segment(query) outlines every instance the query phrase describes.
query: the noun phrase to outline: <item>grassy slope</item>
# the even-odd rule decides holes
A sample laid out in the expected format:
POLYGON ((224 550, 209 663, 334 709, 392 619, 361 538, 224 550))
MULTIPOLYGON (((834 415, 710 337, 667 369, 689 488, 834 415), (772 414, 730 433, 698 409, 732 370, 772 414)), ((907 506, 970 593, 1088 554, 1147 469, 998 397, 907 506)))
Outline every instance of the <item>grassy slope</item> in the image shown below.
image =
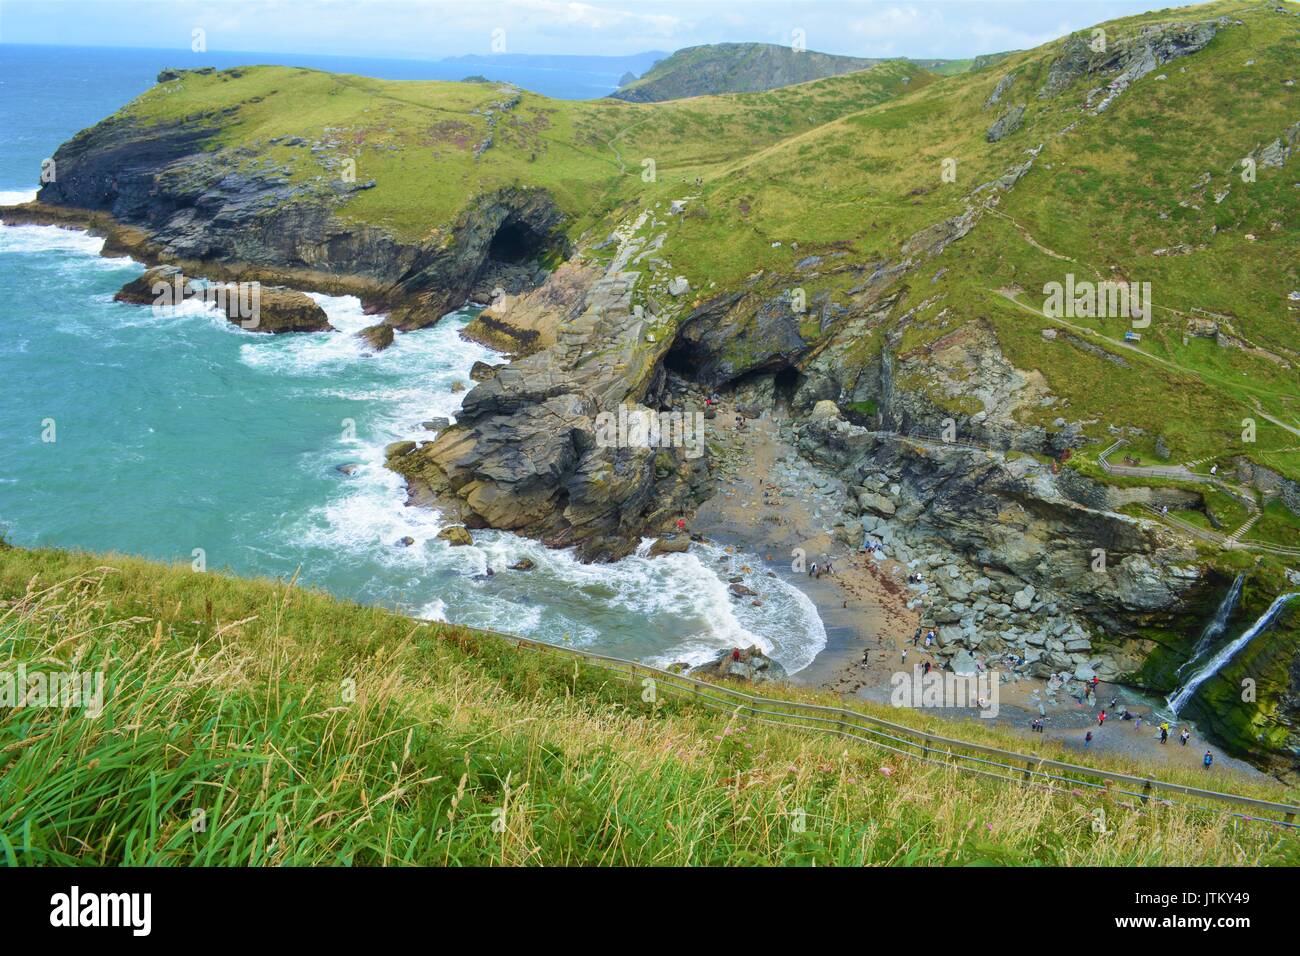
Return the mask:
MULTIPOLYGON (((862 747, 765 728, 669 702, 653 708, 597 671, 517 652, 498 639, 449 626, 431 625, 273 582, 245 581, 123 558, 4 550, 0 566, 0 669, 103 668, 111 689, 101 717, 29 708, 0 711, 0 858, 10 863, 200 864, 924 864, 1021 863, 1137 865, 1299 863, 1300 846, 1292 836, 1207 812, 1155 805, 1146 812, 1067 790, 1050 793, 973 778, 862 747), (1092 831, 1097 808, 1105 809, 1108 834, 1092 831), (202 833, 192 827, 196 807, 207 813, 202 833), (346 680, 355 680, 355 701, 343 697, 346 680)), ((1296 799, 1279 786, 1255 785, 1247 790, 1270 799, 1296 799)), ((939 718, 890 710, 892 718, 944 726, 939 718)), ((969 728, 992 744, 1011 742, 995 729, 969 728)))
MULTIPOLYGON (((153 88, 124 110, 139 118, 195 119, 240 102, 237 114, 220 117, 218 143, 240 162, 286 164, 301 181, 331 175, 307 149, 266 145, 280 135, 335 144, 327 154, 355 159, 357 179, 377 181, 345 206, 344 215, 387 227, 402 238, 437 239, 475 194, 512 184, 546 187, 569 215, 571 239, 597 241, 642 207, 657 210, 645 232, 668 234, 660 256, 667 261, 643 286, 683 274, 702 296, 733 287, 761 269, 774 293, 799 280, 811 296, 823 291, 849 307, 859 272, 793 280, 794 265, 810 254, 847 253, 846 263, 892 258, 914 232, 962 211, 965 194, 1025 159, 1025 150, 1045 143, 1033 170, 1003 201, 968 240, 952 245, 935 267, 949 270, 939 283, 918 282, 899 312, 942 292, 930 315, 949 309, 945 321, 915 324, 903 342, 914 350, 972 320, 990 322, 1013 363, 1040 370, 1062 404, 1027 413, 1028 423, 1043 424, 1061 415, 1092 418, 1099 438, 1110 423, 1144 427, 1150 442, 1162 431, 1179 461, 1240 451, 1293 477, 1300 477, 1300 438, 1255 415, 1253 404, 1300 427, 1295 316, 1284 296, 1300 284, 1294 170, 1263 170, 1250 186, 1240 183, 1233 164, 1297 120, 1300 90, 1279 81, 1296 73, 1295 18, 1254 3, 1225 2, 1147 14, 1106 24, 1113 37, 1150 24, 1227 15, 1245 22, 1222 30, 1209 47, 1137 82, 1101 117, 1079 113, 1090 78, 1048 101, 1035 96, 1061 43, 1011 55, 990 69, 941 78, 903 62, 763 93, 714 96, 657 104, 558 101, 525 92, 508 112, 493 106, 514 95, 495 84, 385 81, 274 66, 195 76, 153 88), (998 287, 1018 284, 1029 307, 1042 305, 1041 285, 1066 274, 1151 282, 1157 316, 1129 370, 1037 334, 1045 323, 994 294, 998 287), (1235 334, 1290 363, 1182 336, 1192 308, 1227 315, 1235 334), (994 145, 983 134, 1002 108, 983 109, 990 90, 1011 70, 1019 76, 1003 103, 1026 103, 1025 127, 994 145), (499 109, 493 145, 476 160, 473 149, 488 136, 487 109, 499 109), (1243 448, 1241 418, 1257 417, 1258 441, 1243 448), (1154 256, 1156 247, 1206 246, 1187 256, 1154 256), (958 161, 957 183, 940 182, 940 162, 958 161), (685 216, 665 216, 668 201, 690 196, 685 216), (1070 261, 1053 258, 1031 245, 1020 230, 1070 261), (656 163, 655 181, 642 179, 645 159, 656 163), (1191 188, 1206 171, 1214 176, 1207 190, 1191 188), (1220 205, 1212 197, 1227 185, 1232 190, 1220 205)), ((1078 321, 1119 339, 1120 322, 1078 321)))

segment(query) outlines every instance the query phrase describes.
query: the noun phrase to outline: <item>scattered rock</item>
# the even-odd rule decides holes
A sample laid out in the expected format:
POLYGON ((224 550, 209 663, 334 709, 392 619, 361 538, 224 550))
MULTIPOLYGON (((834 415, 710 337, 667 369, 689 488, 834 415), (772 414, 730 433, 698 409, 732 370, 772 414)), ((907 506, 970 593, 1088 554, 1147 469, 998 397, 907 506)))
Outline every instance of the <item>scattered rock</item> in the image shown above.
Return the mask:
POLYGON ((391 345, 394 340, 394 327, 385 323, 380 323, 361 330, 355 334, 376 351, 381 351, 391 345))
POLYGON ((473 540, 468 530, 462 526, 453 526, 442 529, 437 533, 436 539, 446 541, 452 546, 464 546, 473 544, 473 540))
POLYGON ((688 537, 680 535, 672 538, 657 538, 651 547, 649 553, 652 556, 674 553, 684 553, 688 551, 690 542, 688 537))

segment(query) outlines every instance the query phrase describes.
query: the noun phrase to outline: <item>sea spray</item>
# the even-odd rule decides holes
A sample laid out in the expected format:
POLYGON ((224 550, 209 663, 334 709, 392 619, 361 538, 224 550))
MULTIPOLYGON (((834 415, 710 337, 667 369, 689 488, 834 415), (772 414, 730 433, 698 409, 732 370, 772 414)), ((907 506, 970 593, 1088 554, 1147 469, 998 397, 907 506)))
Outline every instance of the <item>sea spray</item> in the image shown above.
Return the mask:
POLYGON ((765 575, 761 558, 694 544, 689 554, 654 557, 642 553, 613 564, 584 564, 572 555, 502 531, 475 530, 473 546, 452 547, 435 536, 451 519, 432 508, 408 506, 405 482, 384 465, 384 447, 395 440, 431 440, 430 418, 456 418, 473 361, 501 361, 497 354, 459 336, 474 310, 453 312, 434 327, 397 335, 391 348, 374 354, 352 333, 376 321, 355 297, 312 294, 338 331, 269 336, 241 329, 209 306, 190 300, 158 317, 150 308, 112 301, 115 291, 142 272, 138 262, 99 256, 104 240, 49 225, 0 229, 0 269, 21 277, 0 307, 0 377, 26 383, 23 393, 0 391, 0 435, 17 454, 1 485, 0 497, 15 543, 121 551, 163 560, 185 559, 198 546, 218 565, 244 575, 289 576, 301 569, 300 580, 343 597, 424 617, 498 629, 639 660, 700 662, 735 644, 760 646, 792 673, 807 665, 827 641, 813 603, 791 583, 765 575), (60 422, 59 454, 53 457, 18 428, 32 406, 60 422), (761 603, 732 597, 725 579, 740 574, 761 603), (525 557, 533 570, 508 570, 525 557))
POLYGON ((1263 614, 1240 636, 1224 647, 1181 688, 1168 702, 1175 716, 1190 701, 1198 688, 1231 660, 1233 656, 1273 622, 1287 602, 1300 595, 1300 593, 1288 593, 1278 597, 1263 614))

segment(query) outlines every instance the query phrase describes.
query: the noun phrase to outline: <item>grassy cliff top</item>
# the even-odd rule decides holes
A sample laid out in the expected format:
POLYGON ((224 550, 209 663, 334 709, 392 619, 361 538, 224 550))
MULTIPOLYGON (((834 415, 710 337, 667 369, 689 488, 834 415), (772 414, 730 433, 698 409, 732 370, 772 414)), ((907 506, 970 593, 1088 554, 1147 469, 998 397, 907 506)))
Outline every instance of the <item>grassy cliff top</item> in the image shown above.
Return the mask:
MULTIPOLYGON (((1067 789, 1052 792, 997 783, 870 748, 765 726, 669 700, 646 705, 639 692, 581 664, 518 651, 500 638, 342 602, 281 582, 251 581, 113 556, 0 549, 0 671, 99 670, 105 674, 104 708, 93 720, 72 709, 4 708, 0 713, 0 860, 13 864, 327 865, 332 864, 1028 864, 1081 865, 1282 864, 1300 863, 1296 840, 1268 827, 1158 801, 1143 810, 1067 789), (1093 832, 1097 808, 1104 807, 1108 833, 1093 832)), ((1033 745, 992 728, 962 726, 962 734, 1021 750, 1033 745)), ((951 724, 917 712, 888 710, 885 716, 951 732, 951 724)), ((1239 788, 1266 799, 1294 800, 1294 792, 1263 783, 1239 788)))
MULTIPOLYGON (((1300 117, 1300 58, 1292 6, 1225 0, 1210 4, 1152 12, 1102 24, 1110 43, 1123 45, 1166 26, 1222 19, 1210 45, 1139 78, 1099 114, 1084 107, 1116 74, 1079 75, 1048 95, 1055 65, 1093 35, 1088 30, 1033 50, 1010 53, 975 71, 944 77, 903 61, 775 90, 656 103, 555 100, 496 84, 386 81, 269 65, 178 77, 143 94, 117 118, 207 124, 216 131, 212 146, 239 163, 285 170, 298 182, 339 176, 339 160, 352 160, 357 180, 375 184, 349 198, 341 215, 386 228, 399 238, 440 241, 475 196, 507 185, 545 188, 568 217, 565 228, 581 254, 603 262, 602 239, 639 219, 646 239, 664 237, 654 260, 639 265, 647 287, 683 275, 693 293, 669 303, 669 323, 713 295, 752 283, 773 296, 797 286, 852 313, 868 306, 860 285, 875 263, 899 262, 911 238, 997 193, 997 200, 970 234, 904 280, 904 292, 887 321, 862 335, 857 354, 876 354, 900 315, 916 310, 901 335, 902 357, 921 356, 975 326, 992 329, 1003 354, 1018 368, 1038 371, 1055 402, 1017 411, 1026 426, 1078 420, 1101 441, 1111 425, 1140 427, 1149 445, 1162 436, 1177 462, 1239 454, 1300 480, 1300 302, 1300 238, 1296 162, 1258 168, 1255 182, 1242 181, 1240 161, 1286 136, 1300 117), (1080 281, 1150 282, 1154 320, 1133 350, 1123 347, 1124 321, 1080 317, 1054 342, 1043 340, 1042 287, 1071 275, 1080 281), (1033 166, 1010 191, 976 190, 1032 158, 1033 166), (1024 107, 1019 127, 994 142, 987 132, 1005 112, 1024 107), (1247 417, 1257 426, 1254 442, 1242 439, 1247 417), (1210 323, 1222 335, 1198 335, 1210 323), (996 103, 990 95, 1009 76, 996 103), (955 180, 941 177, 947 160, 955 180)), ((933 391, 935 405, 969 413, 979 402, 933 391)), ((809 323, 809 340, 828 332, 809 323)))

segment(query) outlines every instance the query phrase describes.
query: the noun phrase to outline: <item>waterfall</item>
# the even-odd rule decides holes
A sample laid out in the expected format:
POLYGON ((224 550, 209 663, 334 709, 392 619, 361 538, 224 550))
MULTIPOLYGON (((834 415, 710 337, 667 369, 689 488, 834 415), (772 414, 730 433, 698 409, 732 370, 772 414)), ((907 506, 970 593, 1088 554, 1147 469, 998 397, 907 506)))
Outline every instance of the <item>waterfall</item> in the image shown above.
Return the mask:
POLYGON ((1204 629, 1191 655, 1177 670, 1176 676, 1181 674, 1211 648, 1223 632, 1239 598, 1245 576, 1244 572, 1238 574, 1232 585, 1213 616, 1204 629))
POLYGON ((1224 647, 1181 688, 1168 702, 1175 716, 1192 697, 1201 684, 1219 671, 1237 652, 1271 624, 1288 601, 1300 596, 1300 592, 1280 595, 1269 607, 1244 633, 1224 647))

